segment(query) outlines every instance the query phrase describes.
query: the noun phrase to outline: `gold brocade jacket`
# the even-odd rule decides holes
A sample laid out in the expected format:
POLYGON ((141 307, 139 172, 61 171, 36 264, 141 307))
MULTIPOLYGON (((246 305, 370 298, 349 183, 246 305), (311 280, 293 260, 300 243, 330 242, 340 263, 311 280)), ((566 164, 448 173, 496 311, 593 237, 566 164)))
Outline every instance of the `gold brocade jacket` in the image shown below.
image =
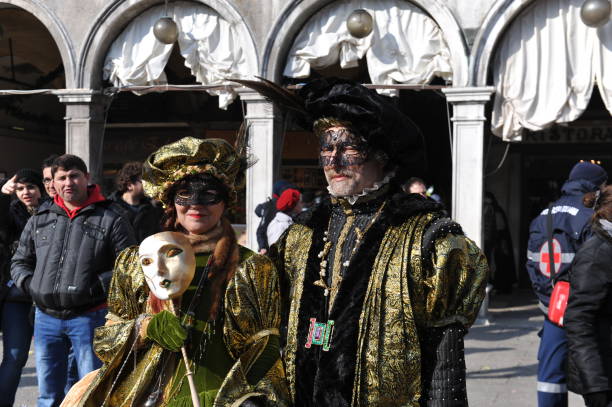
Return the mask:
MULTIPOLYGON (((106 325, 95 330, 94 349, 104 364, 81 399, 78 406, 91 407, 109 406, 114 407, 133 406, 145 399, 159 373, 162 358, 170 352, 149 341, 137 349, 134 345, 139 326, 139 316, 151 312, 148 303, 149 290, 138 260, 138 247, 131 247, 124 250, 117 259, 108 297, 109 312, 106 325)), ((225 313, 223 329, 223 339, 234 362, 214 400, 214 407, 239 406, 247 397, 260 395, 265 397, 270 406, 287 406, 289 398, 283 366, 280 358, 256 385, 249 384, 246 377, 250 368, 264 350, 271 335, 277 335, 280 322, 278 281, 274 266, 267 258, 243 249, 239 265, 225 292, 225 313)), ((157 405, 166 405, 163 401, 157 405)))
MULTIPOLYGON (((404 406, 419 407, 422 393, 421 364, 429 362, 421 359, 421 333, 432 327, 444 327, 458 323, 468 328, 475 319, 484 296, 488 270, 485 257, 476 245, 462 234, 446 233, 434 240, 434 245, 424 259, 422 243, 424 232, 441 214, 432 212, 422 211, 399 222, 387 222, 378 232, 375 245, 364 236, 363 251, 368 253, 356 254, 355 267, 358 272, 368 273, 361 310, 348 334, 339 332, 337 323, 331 336, 331 348, 326 352, 333 360, 335 343, 336 336, 347 335, 357 339, 351 406, 374 407, 404 406)), ((319 214, 315 212, 311 221, 293 224, 270 252, 287 288, 283 308, 287 315, 287 338, 283 356, 292 399, 296 399, 296 388, 304 378, 303 367, 296 365, 296 352, 304 347, 303 325, 312 316, 303 311, 311 299, 323 293, 311 284, 318 273, 321 244, 330 215, 323 212, 319 214)), ((385 222, 385 212, 378 222, 385 222)))

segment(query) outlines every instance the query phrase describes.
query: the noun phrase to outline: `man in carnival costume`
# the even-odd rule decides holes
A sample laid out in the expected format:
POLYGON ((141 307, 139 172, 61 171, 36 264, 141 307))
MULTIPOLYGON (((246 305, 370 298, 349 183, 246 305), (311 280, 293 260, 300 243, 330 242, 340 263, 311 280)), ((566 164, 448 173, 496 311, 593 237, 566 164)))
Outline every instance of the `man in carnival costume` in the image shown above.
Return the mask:
POLYGON ((401 189, 402 181, 424 170, 424 149, 421 138, 412 122, 384 97, 358 84, 340 79, 319 79, 306 84, 294 96, 270 83, 240 82, 257 90, 284 107, 289 106, 303 123, 312 127, 320 142, 320 162, 328 184, 329 197, 293 224, 270 251, 285 284, 284 290, 287 331, 284 359, 292 397, 296 406, 467 406, 463 337, 476 316, 483 298, 488 269, 484 256, 476 245, 464 235, 459 225, 441 214, 442 206, 417 194, 404 194, 401 189))

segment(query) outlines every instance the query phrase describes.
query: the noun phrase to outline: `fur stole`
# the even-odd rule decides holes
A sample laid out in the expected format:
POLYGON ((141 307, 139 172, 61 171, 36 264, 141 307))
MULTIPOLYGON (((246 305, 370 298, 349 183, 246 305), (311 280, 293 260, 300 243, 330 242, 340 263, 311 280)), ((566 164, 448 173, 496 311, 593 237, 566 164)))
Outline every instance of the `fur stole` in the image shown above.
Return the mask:
MULTIPOLYGON (((234 274, 238 265, 240 258, 239 248, 235 233, 228 219, 222 218, 219 224, 206 234, 194 235, 186 235, 194 248, 196 253, 212 253, 212 262, 209 270, 207 283, 210 287, 210 291, 212 298, 209 320, 216 320, 221 304, 221 300, 224 294, 227 284, 234 274)), ((170 308, 163 304, 166 301, 160 301, 150 292, 149 299, 149 303, 153 312, 155 313, 170 308)))

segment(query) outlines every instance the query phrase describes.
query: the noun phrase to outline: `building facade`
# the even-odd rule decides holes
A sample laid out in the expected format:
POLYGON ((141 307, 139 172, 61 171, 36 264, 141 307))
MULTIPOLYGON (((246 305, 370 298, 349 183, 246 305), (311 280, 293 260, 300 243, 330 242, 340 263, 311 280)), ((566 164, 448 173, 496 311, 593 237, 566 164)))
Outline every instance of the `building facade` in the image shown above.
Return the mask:
MULTIPOLYGON (((552 170, 558 179, 570 170, 563 166, 580 158, 611 159, 612 127, 612 22, 598 28, 562 29, 582 24, 576 20, 583 0, 378 0, 203 0, 181 1, 123 0, 1 0, 0 5, 0 114, 7 125, 0 129, 2 172, 8 175, 22 166, 37 167, 40 159, 49 152, 69 152, 83 157, 98 180, 122 161, 142 159, 161 144, 185 135, 230 137, 243 119, 247 120, 251 151, 259 160, 248 172, 243 218, 247 225, 249 246, 255 246, 254 231, 258 221, 253 208, 272 194, 272 182, 282 174, 299 174, 303 187, 311 181, 317 146, 289 122, 265 99, 224 79, 257 76, 292 86, 314 75, 342 75, 378 86, 379 91, 396 97, 406 114, 417 117, 431 156, 429 174, 446 197, 447 204, 470 238, 482 244, 482 204, 485 188, 495 193, 510 218, 511 231, 517 241, 532 207, 547 198, 532 192, 539 184, 528 181, 552 170), (158 18, 168 15, 179 24, 179 39, 176 45, 156 44, 151 29, 158 18), (347 34, 346 19, 355 9, 366 9, 373 18, 374 31, 362 39, 347 34), (127 91, 138 85, 139 97, 127 91), (552 157, 562 161, 544 165, 552 157)), ((515 256, 520 260, 520 245, 515 245, 515 256)))

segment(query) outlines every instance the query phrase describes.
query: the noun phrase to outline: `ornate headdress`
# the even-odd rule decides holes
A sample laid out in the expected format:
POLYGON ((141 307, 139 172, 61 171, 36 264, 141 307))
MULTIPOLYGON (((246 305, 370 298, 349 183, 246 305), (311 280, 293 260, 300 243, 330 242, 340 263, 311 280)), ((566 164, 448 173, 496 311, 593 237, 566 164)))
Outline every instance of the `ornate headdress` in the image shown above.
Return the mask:
POLYGON ((240 187, 244 179, 243 174, 246 167, 246 159, 240 156, 228 142, 222 139, 200 139, 192 137, 185 137, 173 143, 163 146, 149 156, 144 163, 142 179, 145 193, 152 198, 159 200, 165 207, 171 204, 168 194, 175 183, 188 176, 199 174, 208 174, 221 181, 228 191, 231 203, 236 201, 236 188, 240 187))
POLYGON ((289 91, 260 77, 261 81, 235 80, 235 81, 253 89, 277 104, 280 109, 293 115, 301 126, 319 132, 338 123, 345 123, 363 139, 372 150, 380 152, 388 159, 387 164, 389 170, 396 169, 396 175, 400 178, 422 174, 426 167, 424 140, 418 127, 396 107, 391 99, 352 81, 338 78, 318 78, 307 83, 295 93, 289 91))

